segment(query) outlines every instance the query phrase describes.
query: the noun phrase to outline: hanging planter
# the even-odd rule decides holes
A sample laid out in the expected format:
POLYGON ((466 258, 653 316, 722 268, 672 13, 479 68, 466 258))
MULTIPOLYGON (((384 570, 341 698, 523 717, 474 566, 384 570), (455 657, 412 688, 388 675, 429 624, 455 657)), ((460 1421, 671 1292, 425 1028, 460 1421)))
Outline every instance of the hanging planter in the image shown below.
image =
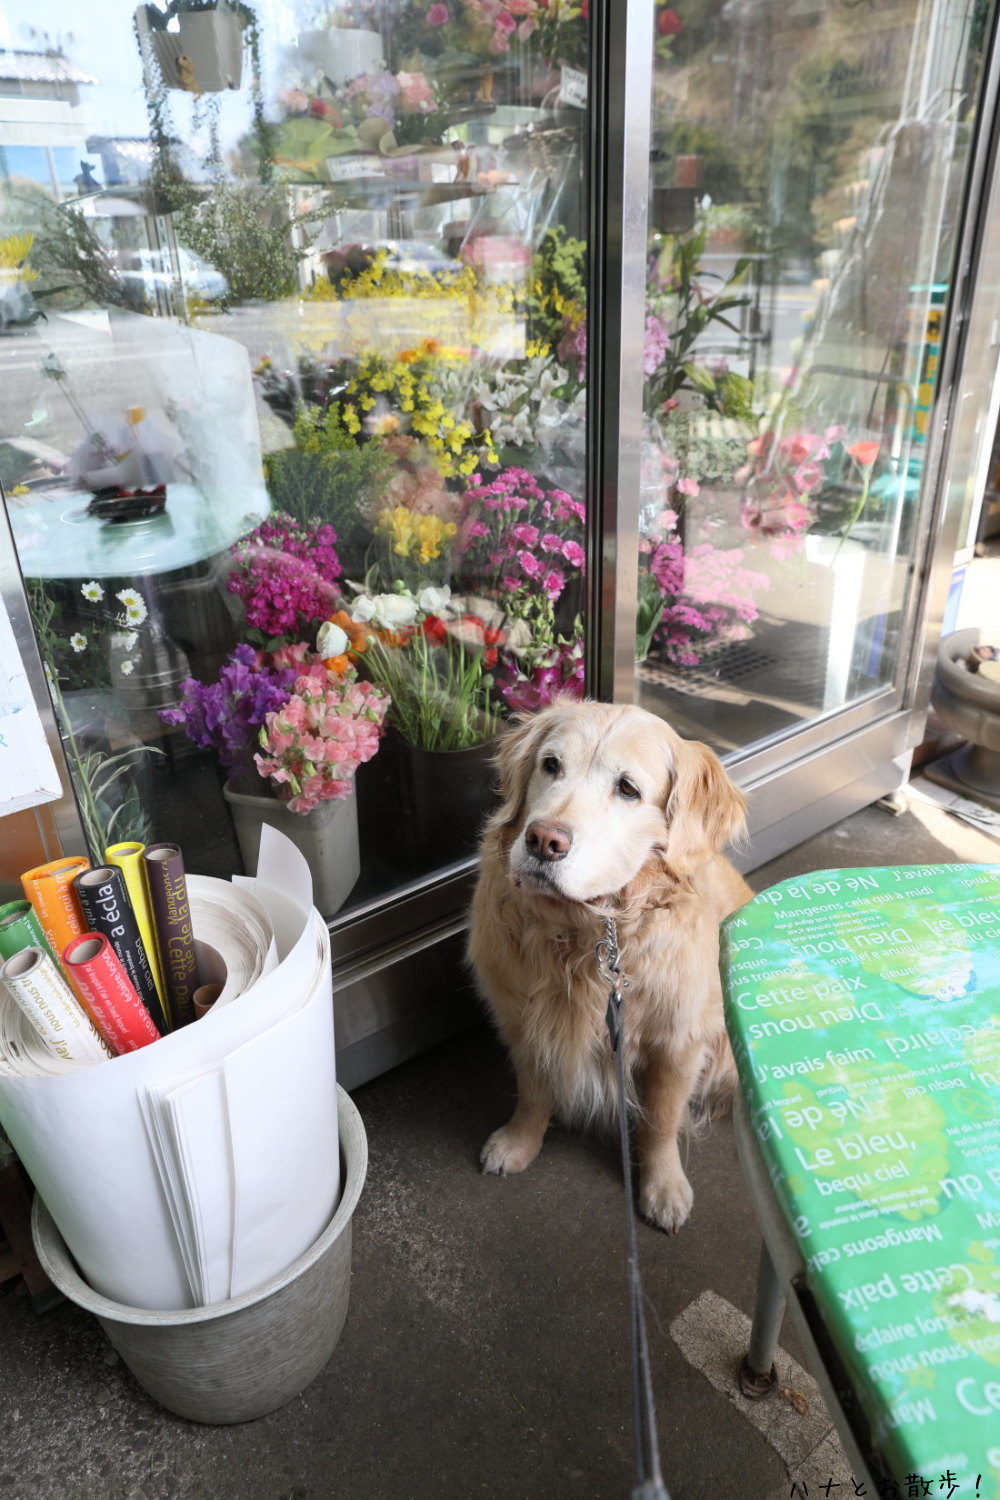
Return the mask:
POLYGON ((150 32, 156 59, 167 87, 198 94, 240 89, 242 76, 244 41, 243 25, 235 11, 203 10, 179 13, 179 31, 156 29, 150 32))

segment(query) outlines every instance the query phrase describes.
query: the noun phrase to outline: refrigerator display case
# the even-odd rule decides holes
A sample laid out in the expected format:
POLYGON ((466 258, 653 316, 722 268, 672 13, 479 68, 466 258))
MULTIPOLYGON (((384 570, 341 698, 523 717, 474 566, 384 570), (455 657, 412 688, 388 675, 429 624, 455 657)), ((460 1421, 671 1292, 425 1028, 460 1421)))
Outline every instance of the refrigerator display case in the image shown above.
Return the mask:
POLYGON ((567 693, 634 701, 717 749, 750 795, 756 863, 899 785, 920 727, 920 642, 940 591, 927 583, 946 498, 940 478, 968 265, 993 116, 992 13, 987 4, 745 0, 593 6, 585 0, 386 0, 127 3, 99 0, 87 38, 60 40, 59 17, 13 3, 0 68, 0 474, 6 514, 4 597, 63 778, 63 798, 4 816, 2 881, 11 896, 27 863, 125 840, 178 842, 189 870, 218 875, 253 869, 261 823, 276 823, 307 851, 334 941, 340 1079, 350 1087, 474 1015, 462 954, 478 829, 491 804, 491 756, 505 720, 567 693))

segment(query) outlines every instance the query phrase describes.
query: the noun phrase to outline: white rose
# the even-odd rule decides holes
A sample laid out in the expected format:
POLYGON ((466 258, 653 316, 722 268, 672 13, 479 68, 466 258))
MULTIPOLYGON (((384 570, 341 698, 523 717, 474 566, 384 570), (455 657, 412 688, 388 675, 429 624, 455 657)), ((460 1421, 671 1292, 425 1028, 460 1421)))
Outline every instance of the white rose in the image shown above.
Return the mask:
POLYGON ((446 585, 439 588, 431 586, 424 587, 417 596, 417 604, 420 610, 427 614, 440 614, 442 610, 446 608, 451 598, 451 591, 450 586, 446 585))
POLYGON ((369 622, 380 628, 387 629, 399 629, 414 625, 417 617, 417 603, 412 597, 398 594, 381 594, 373 596, 364 596, 356 601, 352 616, 355 621, 369 622))
POLYGON ((338 625, 328 620, 320 626, 317 636, 316 649, 319 655, 325 659, 342 655, 349 649, 349 639, 346 632, 338 625))

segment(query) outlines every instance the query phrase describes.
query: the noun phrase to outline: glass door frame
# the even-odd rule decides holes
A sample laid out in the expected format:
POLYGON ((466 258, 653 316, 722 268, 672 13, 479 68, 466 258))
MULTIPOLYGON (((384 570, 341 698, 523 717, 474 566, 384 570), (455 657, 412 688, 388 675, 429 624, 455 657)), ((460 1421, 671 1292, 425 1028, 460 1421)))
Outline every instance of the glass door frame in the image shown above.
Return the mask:
MULTIPOLYGON (((741 862, 748 870, 900 786, 908 774, 910 753, 922 736, 933 670, 932 652, 940 632, 960 522, 960 507, 946 481, 979 255, 989 205, 997 195, 1000 64, 998 9, 994 6, 984 42, 983 70, 968 172, 958 209, 960 226, 942 338, 941 363, 930 424, 915 529, 920 553, 909 558, 911 573, 901 633, 904 645, 892 683, 861 701, 817 715, 796 729, 723 757, 734 780, 750 794, 752 853, 741 862)), ((591 327, 596 326, 595 310, 608 326, 617 302, 623 321, 617 392, 605 391, 594 441, 592 490, 595 565, 591 574, 590 684, 595 697, 634 702, 637 557, 639 513, 638 453, 642 398, 642 324, 645 296, 644 270, 635 263, 644 256, 651 113, 651 68, 643 78, 629 47, 651 59, 653 23, 649 0, 627 0, 624 33, 608 36, 606 56, 625 93, 614 100, 623 132, 620 211, 593 234, 607 258, 606 282, 592 281, 591 327), (622 232, 628 243, 615 246, 615 232, 622 232)), ((617 143, 612 134, 607 142, 610 162, 617 143)))

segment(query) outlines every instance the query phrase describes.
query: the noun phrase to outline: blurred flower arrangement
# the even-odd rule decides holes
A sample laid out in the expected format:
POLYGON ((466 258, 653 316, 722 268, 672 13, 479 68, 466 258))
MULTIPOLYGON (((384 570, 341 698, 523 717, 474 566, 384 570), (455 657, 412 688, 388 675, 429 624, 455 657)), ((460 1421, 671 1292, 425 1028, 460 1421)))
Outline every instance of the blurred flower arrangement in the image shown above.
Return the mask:
POLYGON ((538 44, 544 56, 554 63, 585 70, 589 61, 589 0, 548 0, 548 4, 538 5, 538 44))
POLYGON ((480 464, 497 462, 489 430, 477 431, 472 421, 456 412, 451 379, 457 366, 467 363, 467 352, 452 351, 431 338, 391 359, 379 353, 366 353, 355 359, 317 361, 308 355, 300 359, 297 372, 279 372, 272 366, 258 370, 262 398, 291 426, 304 402, 324 418, 333 411, 341 429, 360 446, 374 439, 387 439, 404 433, 420 439, 444 478, 468 477, 480 464))
POLYGON ((818 521, 820 495, 837 485, 846 466, 860 478, 860 493, 842 520, 842 540, 846 540, 867 503, 873 468, 879 453, 879 443, 864 440, 848 443, 848 428, 840 424, 827 427, 823 433, 797 432, 781 439, 771 427, 747 444, 749 462, 736 472, 736 481, 742 486, 741 521, 747 531, 770 540, 772 554, 778 558, 795 554, 801 547, 803 535, 818 521))
POLYGON ((525 469, 510 466, 489 482, 472 486, 463 497, 463 514, 456 543, 456 565, 459 575, 474 579, 479 590, 499 608, 507 633, 506 648, 497 681, 497 691, 509 708, 539 707, 559 692, 582 697, 583 626, 579 613, 565 619, 565 601, 574 601, 578 610, 580 585, 585 570, 584 507, 563 490, 543 488, 525 469))
POLYGON ((336 88, 326 82, 319 91, 293 87, 278 96, 284 118, 275 128, 274 160, 287 176, 327 180, 326 161, 337 156, 366 151, 388 156, 408 147, 441 144, 449 123, 448 102, 436 80, 423 71, 382 72, 363 74, 336 88))
POLYGON ((59 628, 60 606, 40 584, 31 584, 27 595, 46 676, 75 789, 86 841, 92 857, 100 861, 109 842, 130 838, 145 840, 151 828, 136 781, 143 756, 162 754, 156 747, 137 745, 110 755, 79 733, 63 688, 95 687, 113 692, 131 677, 140 659, 142 631, 150 625, 144 594, 132 587, 123 587, 110 599, 104 584, 96 579, 81 584, 79 592, 84 603, 71 618, 75 627, 68 635, 59 628), (118 684, 111 677, 116 664, 118 684))
POLYGON ((287 513, 277 511, 232 547, 236 564, 226 580, 227 592, 237 596, 244 605, 247 638, 254 644, 273 648, 329 616, 339 595, 333 585, 342 573, 333 526, 315 519, 303 526, 287 513))
MULTIPOLYGON (((540 18, 545 16, 545 0, 465 0, 465 9, 475 36, 488 39, 486 44, 491 55, 500 56, 510 51, 512 42, 525 43, 538 30, 540 18)), ((588 0, 582 0, 585 7, 588 0)))
POLYGON ((182 696, 178 707, 159 711, 165 723, 182 729, 198 747, 213 750, 227 771, 256 769, 270 793, 296 813, 306 814, 324 801, 349 797, 357 768, 377 753, 380 728, 388 708, 388 698, 369 682, 362 681, 345 656, 335 670, 304 642, 272 652, 262 652, 244 643, 237 645, 213 682, 206 684, 189 677, 181 685, 182 696))
MULTIPOLYGON (((715 546, 709 529, 692 526, 681 539, 681 515, 670 507, 651 515, 644 513, 639 542, 639 580, 636 655, 639 660, 653 653, 675 666, 697 666, 720 649, 750 637, 750 625, 760 615, 756 597, 770 586, 768 575, 746 567, 744 549, 715 546)), ((696 480, 680 478, 677 491, 689 501, 700 493, 696 480)))

